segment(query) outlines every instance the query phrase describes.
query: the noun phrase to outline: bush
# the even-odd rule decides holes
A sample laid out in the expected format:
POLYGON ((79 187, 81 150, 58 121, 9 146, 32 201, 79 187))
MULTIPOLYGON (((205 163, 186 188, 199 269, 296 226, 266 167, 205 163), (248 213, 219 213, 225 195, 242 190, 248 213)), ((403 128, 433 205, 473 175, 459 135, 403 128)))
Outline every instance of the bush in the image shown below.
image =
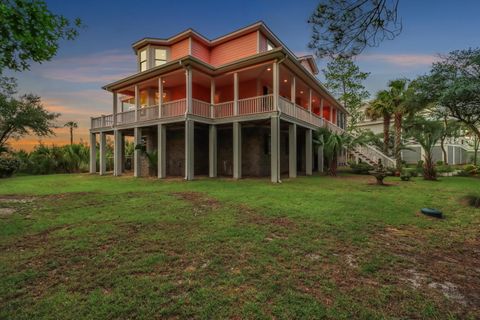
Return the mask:
POLYGON ((406 173, 402 173, 400 176, 400 179, 403 181, 410 181, 411 177, 409 173, 407 171, 406 173))
POLYGON ((441 160, 440 160, 436 162, 436 165, 439 166, 443 166, 444 164, 445 163, 441 160))
POLYGON ((479 168, 477 166, 470 164, 466 166, 465 165, 464 171, 465 171, 471 175, 475 175, 479 173, 479 168))
POLYGON ((403 169, 402 170, 402 174, 407 174, 411 177, 417 177, 418 175, 418 169, 416 168, 405 168, 403 169))
POLYGON ((424 161, 423 160, 419 160, 417 163, 417 168, 418 168, 422 169, 424 164, 424 161))
POLYGON ((369 171, 373 170, 373 166, 372 166, 367 163, 363 162, 359 162, 358 164, 354 163, 351 163, 350 166, 352 170, 353 173, 358 174, 368 175, 369 173, 369 171))
POLYGON ((452 167, 449 165, 440 165, 436 167, 436 171, 439 173, 449 173, 454 171, 453 167, 452 167))
POLYGON ((0 157, 0 178, 5 178, 9 177, 13 175, 13 173, 17 171, 20 165, 19 161, 17 159, 7 156, 2 156, 4 157, 0 157))

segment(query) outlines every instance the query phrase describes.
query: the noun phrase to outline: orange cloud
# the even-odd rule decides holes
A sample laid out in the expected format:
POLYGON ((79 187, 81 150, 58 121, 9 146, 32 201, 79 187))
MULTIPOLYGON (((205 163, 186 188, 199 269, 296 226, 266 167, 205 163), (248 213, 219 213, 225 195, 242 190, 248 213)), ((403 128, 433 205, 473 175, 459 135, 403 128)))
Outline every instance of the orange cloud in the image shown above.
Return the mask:
POLYGON ((440 58, 434 55, 424 54, 365 54, 357 57, 357 60, 362 61, 379 61, 403 67, 413 67, 429 65, 439 60, 440 58))

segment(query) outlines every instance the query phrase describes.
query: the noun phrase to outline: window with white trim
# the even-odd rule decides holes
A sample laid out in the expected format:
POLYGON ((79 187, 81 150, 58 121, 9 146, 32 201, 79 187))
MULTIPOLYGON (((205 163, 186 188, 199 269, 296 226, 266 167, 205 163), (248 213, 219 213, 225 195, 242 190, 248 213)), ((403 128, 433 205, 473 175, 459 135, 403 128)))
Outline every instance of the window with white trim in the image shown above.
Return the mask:
POLYGON ((167 50, 165 49, 159 48, 155 48, 154 51, 154 66, 157 66, 165 64, 167 61, 167 50))
POLYGON ((147 49, 142 49, 144 50, 140 51, 139 57, 139 66, 140 72, 146 71, 148 68, 147 53, 147 49))

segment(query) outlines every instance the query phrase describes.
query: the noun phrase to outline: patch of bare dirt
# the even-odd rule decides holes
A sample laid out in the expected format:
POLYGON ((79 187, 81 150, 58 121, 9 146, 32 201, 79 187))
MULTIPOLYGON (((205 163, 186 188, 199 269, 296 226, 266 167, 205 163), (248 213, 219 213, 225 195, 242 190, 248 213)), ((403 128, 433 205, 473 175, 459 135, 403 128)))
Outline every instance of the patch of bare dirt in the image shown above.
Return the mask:
POLYGON ((32 202, 37 198, 32 196, 16 195, 0 195, 0 203, 27 203, 32 202))
POLYGON ((13 208, 0 208, 0 218, 5 218, 11 216, 16 210, 13 208))
POLYGON ((221 208, 221 203, 216 199, 210 197, 202 193, 198 192, 173 192, 169 194, 180 200, 186 201, 190 203, 193 207, 194 215, 205 213, 209 211, 215 210, 221 208))
POLYGON ((426 291, 434 291, 441 294, 446 298, 451 301, 480 311, 480 248, 480 237, 436 244, 431 244, 428 237, 430 230, 423 230, 412 228, 386 228, 383 233, 380 233, 374 241, 379 241, 388 247, 391 253, 402 258, 405 262, 398 266, 403 268, 391 271, 400 275, 400 279, 416 289, 426 291))

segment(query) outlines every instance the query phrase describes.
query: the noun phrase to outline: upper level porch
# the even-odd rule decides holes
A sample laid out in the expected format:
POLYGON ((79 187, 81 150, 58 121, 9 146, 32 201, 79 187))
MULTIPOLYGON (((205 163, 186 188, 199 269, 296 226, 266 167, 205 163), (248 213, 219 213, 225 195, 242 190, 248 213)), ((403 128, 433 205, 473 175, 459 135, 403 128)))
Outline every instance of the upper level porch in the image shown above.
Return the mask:
POLYGON ((180 66, 175 70, 113 90, 113 113, 91 119, 91 131, 99 131, 116 127, 122 128, 157 122, 172 122, 184 120, 186 116, 191 116, 205 122, 225 122, 240 121, 244 118, 254 119, 258 117, 267 117, 274 113, 311 127, 329 126, 333 130, 341 130, 345 127, 346 113, 334 99, 306 82, 302 77, 277 60, 258 64, 215 75, 190 66, 180 66))

